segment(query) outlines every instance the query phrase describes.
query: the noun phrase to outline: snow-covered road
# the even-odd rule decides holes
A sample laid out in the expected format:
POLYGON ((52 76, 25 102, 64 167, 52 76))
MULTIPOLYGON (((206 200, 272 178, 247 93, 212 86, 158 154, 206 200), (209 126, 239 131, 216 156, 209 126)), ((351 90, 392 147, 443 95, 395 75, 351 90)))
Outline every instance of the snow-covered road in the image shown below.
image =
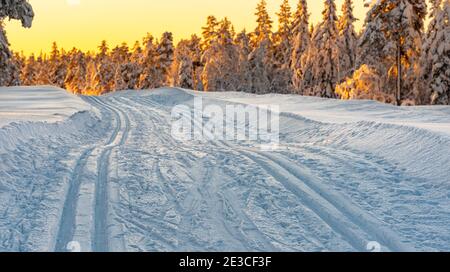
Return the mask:
MULTIPOLYGON (((224 107, 232 102, 222 94, 201 94, 175 89, 141 92, 121 92, 106 96, 81 98, 92 110, 84 110, 62 122, 54 124, 30 124, 13 124, 1 129, 0 134, 20 136, 43 126, 32 138, 16 141, 0 139, 0 251, 64 251, 68 249, 87 251, 368 251, 367 246, 381 244, 381 250, 394 251, 450 250, 450 135, 413 126, 403 126, 377 120, 346 122, 324 122, 306 118, 297 112, 282 112, 280 123, 281 149, 273 151, 263 151, 253 142, 201 141, 181 141, 171 136, 172 108, 180 103, 192 107, 194 96, 203 96, 203 104, 224 107)), ((439 108, 435 114, 450 121, 450 110, 439 108)), ((323 101, 323 114, 331 106, 323 101)), ((277 103, 269 96, 266 103, 277 103)), ((204 120, 194 120, 197 125, 204 120)))

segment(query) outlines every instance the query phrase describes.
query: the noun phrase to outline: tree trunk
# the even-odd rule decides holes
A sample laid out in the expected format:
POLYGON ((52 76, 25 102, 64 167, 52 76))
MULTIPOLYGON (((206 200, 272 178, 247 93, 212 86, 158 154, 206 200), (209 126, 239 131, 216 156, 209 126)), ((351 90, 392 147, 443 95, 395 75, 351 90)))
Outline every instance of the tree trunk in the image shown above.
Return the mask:
POLYGON ((401 48, 400 39, 398 39, 397 48, 397 81, 396 98, 396 102, 399 107, 401 104, 402 85, 402 76, 403 70, 402 72, 401 53, 401 48))

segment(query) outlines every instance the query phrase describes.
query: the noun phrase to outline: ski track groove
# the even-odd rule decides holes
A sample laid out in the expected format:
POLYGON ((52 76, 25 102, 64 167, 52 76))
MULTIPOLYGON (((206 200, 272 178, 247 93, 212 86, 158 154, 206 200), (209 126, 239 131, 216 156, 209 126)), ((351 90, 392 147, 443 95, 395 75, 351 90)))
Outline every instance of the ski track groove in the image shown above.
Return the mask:
MULTIPOLYGON (((88 159, 92 156, 92 154, 95 149, 96 148, 92 147, 85 150, 78 159, 74 168, 72 172, 71 177, 69 181, 69 187, 65 199, 62 214, 60 218, 60 222, 58 227, 58 231, 56 235, 55 252, 62 252, 67 251, 67 247, 68 243, 72 241, 74 234, 76 226, 77 204, 78 204, 80 189, 82 183, 82 179, 84 172, 84 168, 86 167, 88 159)), ((96 100, 91 97, 82 97, 85 101, 91 104, 95 103, 99 105, 96 100)))
POLYGON ((113 134, 101 153, 97 161, 98 173, 95 189, 94 225, 94 231, 92 243, 92 250, 95 252, 108 252, 110 247, 109 243, 108 218, 110 212, 108 208, 109 202, 108 184, 111 154, 113 149, 125 144, 130 130, 130 124, 129 119, 125 113, 112 103, 108 103, 99 99, 98 97, 93 98, 100 104, 101 104, 115 116, 116 126, 113 134), (122 125, 122 120, 125 124, 124 128, 122 125))
MULTIPOLYGON (((381 242, 383 246, 392 251, 410 251, 414 249, 404 242, 400 237, 380 220, 353 203, 348 197, 325 187, 318 177, 313 176, 308 170, 296 165, 282 154, 264 152, 218 140, 208 140, 210 151, 216 152, 233 151, 254 163, 287 190, 297 197, 300 202, 311 211, 325 224, 338 234, 356 250, 365 252, 367 243, 372 239, 381 242)), ((188 195, 190 207, 185 207, 185 200, 181 201, 170 184, 168 179, 161 170, 161 160, 156 160, 154 167, 155 174, 160 183, 162 191, 181 217, 180 225, 173 229, 167 225, 164 227, 177 232, 179 241, 194 244, 190 232, 194 226, 188 218, 201 212, 202 205, 206 205, 209 222, 221 229, 220 233, 226 235, 228 242, 238 243, 244 250, 276 250, 270 240, 277 241, 263 233, 238 204, 232 204, 233 197, 220 190, 221 186, 212 176, 219 175, 217 167, 205 166, 203 160, 193 162, 206 171, 199 176, 190 176, 195 185, 188 195), (241 226, 248 226, 245 230, 241 226)), ((186 148, 182 148, 183 142, 176 141, 168 135, 164 125, 170 117, 170 107, 154 101, 149 97, 109 98, 83 97, 88 103, 96 104, 109 113, 111 123, 115 123, 113 132, 105 144, 99 148, 100 154, 97 159, 97 179, 95 183, 94 230, 92 241, 92 250, 96 252, 109 252, 109 199, 108 189, 111 154, 115 148, 125 145, 130 133, 131 125, 128 113, 119 107, 127 107, 135 117, 139 114, 139 118, 136 122, 151 126, 149 131, 158 138, 161 145, 187 153, 186 148), (137 105, 144 106, 142 110, 137 105)), ((76 162, 70 181, 56 238, 55 251, 64 251, 67 244, 73 237, 76 226, 76 209, 84 171, 88 160, 96 149, 92 147, 84 150, 76 162)), ((130 224, 142 232, 149 234, 158 239, 167 249, 174 250, 179 246, 176 242, 165 238, 152 226, 147 226, 136 220, 117 213, 118 219, 130 224)), ((153 225, 168 224, 164 219, 152 218, 153 225)), ((193 126, 199 128, 203 121, 193 118, 193 126)), ((183 113, 191 115, 191 111, 183 113)))

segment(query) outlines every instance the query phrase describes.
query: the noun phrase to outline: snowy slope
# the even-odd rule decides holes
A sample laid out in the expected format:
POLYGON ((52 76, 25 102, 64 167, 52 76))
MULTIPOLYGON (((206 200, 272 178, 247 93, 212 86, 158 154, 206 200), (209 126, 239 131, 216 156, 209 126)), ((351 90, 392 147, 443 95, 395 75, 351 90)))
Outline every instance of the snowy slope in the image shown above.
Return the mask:
POLYGON ((90 105, 84 102, 79 98, 61 89, 48 86, 40 87, 4 87, 0 88, 0 128, 5 126, 12 122, 28 121, 41 122, 54 122, 63 121, 77 112, 91 109, 90 105))
POLYGON ((345 123, 363 121, 372 121, 376 122, 410 126, 415 127, 422 128, 436 132, 441 132, 450 135, 450 122, 447 117, 450 115, 450 107, 446 106, 429 106, 407 107, 398 107, 369 100, 354 100, 346 101, 320 98, 316 97, 306 97, 295 95, 288 95, 272 94, 256 96, 252 94, 233 92, 207 94, 199 94, 192 91, 187 91, 193 94, 212 97, 218 99, 234 102, 254 105, 275 103, 280 105, 282 111, 297 114, 310 119, 322 122, 331 123, 345 123))
MULTIPOLYGON (((75 97, 82 111, 57 123, 17 123, 16 126, 37 127, 47 132, 9 143, 23 129, 7 130, 11 125, 1 129, 0 146, 7 146, 0 155, 0 251, 65 251, 68 247, 85 251, 364 251, 375 240, 385 251, 450 251, 450 181, 447 173, 450 163, 449 108, 396 108, 372 102, 360 101, 345 102, 293 96, 269 95, 265 96, 231 93, 199 93, 177 89, 160 89, 152 91, 124 91, 101 97, 75 97), (202 96, 204 105, 214 105, 221 108, 234 103, 269 104, 281 103, 281 149, 273 151, 262 151, 257 142, 241 141, 182 141, 171 136, 171 111, 175 105, 183 104, 192 107, 195 96, 202 96)), ((195 119, 194 123, 197 127, 203 120, 195 119)))

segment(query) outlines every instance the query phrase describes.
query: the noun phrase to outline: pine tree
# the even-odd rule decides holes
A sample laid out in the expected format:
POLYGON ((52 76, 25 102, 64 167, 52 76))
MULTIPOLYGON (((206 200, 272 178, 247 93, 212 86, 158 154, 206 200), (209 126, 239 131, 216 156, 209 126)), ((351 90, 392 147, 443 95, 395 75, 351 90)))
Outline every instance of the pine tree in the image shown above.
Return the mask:
POLYGON ((31 5, 25 0, 10 0, 6 1, 2 1, 0 4, 0 86, 5 86, 13 84, 17 84, 16 80, 17 78, 17 68, 14 63, 12 59, 12 54, 9 49, 9 45, 3 25, 3 21, 6 19, 13 19, 20 20, 23 27, 30 28, 34 17, 34 13, 31 5))
POLYGON ((100 52, 96 56, 94 62, 96 67, 93 70, 94 74, 93 76, 92 87, 93 91, 97 94, 103 94, 114 90, 115 67, 110 58, 109 53, 109 49, 106 41, 102 41, 98 48, 100 52))
POLYGON ((65 79, 65 85, 68 90, 76 94, 82 94, 86 90, 87 64, 86 57, 84 53, 74 48, 69 53, 69 57, 68 72, 65 79))
POLYGON ((27 59, 21 73, 21 80, 22 84, 26 86, 30 86, 34 85, 35 79, 37 72, 37 67, 34 54, 31 54, 27 59))
POLYGON ((450 0, 444 0, 443 4, 441 0, 432 0, 432 5, 431 20, 425 40, 421 60, 421 72, 418 80, 419 86, 418 98, 421 103, 428 103, 442 105, 450 105, 450 24, 450 0))
POLYGON ((122 90, 132 90, 137 89, 137 88, 139 81, 140 72, 140 68, 136 63, 130 62, 126 62, 121 64, 117 67, 117 68, 115 72, 114 81, 115 88, 113 88, 117 91, 122 90))
POLYGON ((273 76, 271 90, 277 93, 289 93, 292 86, 291 79, 292 81, 292 75, 290 65, 292 50, 291 27, 291 9, 288 0, 284 0, 280 8, 280 12, 277 13, 279 20, 279 25, 278 32, 274 35, 273 56, 273 76))
POLYGON ((194 89, 194 82, 193 73, 194 75, 193 66, 193 61, 192 59, 189 45, 190 41, 188 40, 181 40, 176 47, 174 57, 174 61, 172 65, 171 74, 171 82, 172 86, 174 86, 189 89, 194 89))
POLYGON ((307 57, 303 66, 303 80, 302 84, 304 89, 305 94, 310 95, 331 98, 336 98, 335 89, 338 79, 338 71, 337 67, 339 62, 337 52, 337 23, 338 19, 336 13, 336 8, 334 0, 325 0, 325 8, 323 12, 323 20, 318 26, 313 34, 312 40, 307 53, 307 57))
POLYGON ((413 88, 414 79, 417 75, 417 67, 418 59, 420 55, 422 35, 426 13, 426 2, 422 0, 381 0, 373 2, 366 19, 365 25, 365 29, 360 42, 361 49, 359 56, 358 66, 362 64, 367 64, 377 70, 378 74, 386 75, 383 88, 390 94, 394 94, 398 105, 405 99, 412 100, 414 95, 413 88))
POLYGON ((48 73, 49 71, 48 79, 50 84, 63 88, 65 87, 64 83, 67 71, 66 63, 63 62, 61 53, 55 41, 52 45, 52 48, 50 53, 50 57, 48 61, 48 73))
POLYGON ((348 77, 351 76, 355 69, 356 60, 356 56, 357 42, 358 38, 354 27, 354 23, 356 19, 353 14, 353 0, 345 0, 342 9, 342 14, 339 19, 338 24, 339 37, 338 40, 339 71, 338 82, 339 82, 348 77))
POLYGON ((140 64, 142 71, 139 81, 139 89, 151 89, 156 87, 155 79, 157 75, 156 60, 156 46, 154 42, 154 39, 152 35, 148 33, 146 37, 144 38, 143 43, 144 46, 142 59, 140 64))
POLYGON ((250 92, 260 94, 269 93, 271 90, 271 74, 270 65, 266 65, 270 62, 270 39, 265 39, 250 53, 249 58, 249 62, 251 74, 250 77, 252 81, 251 86, 252 88, 250 92))
POLYGON ((251 92, 252 88, 252 83, 251 72, 250 67, 249 56, 251 52, 250 40, 245 30, 237 35, 235 42, 238 51, 239 57, 237 70, 239 80, 238 81, 239 83, 237 87, 237 91, 246 92, 251 92))
POLYGON ((141 45, 139 41, 136 41, 132 49, 131 57, 131 61, 140 64, 142 61, 143 55, 143 51, 141 45))
POLYGON ((205 64, 202 76, 203 86, 205 91, 236 91, 239 83, 238 80, 237 68, 239 56, 237 49, 233 42, 231 31, 231 22, 226 18, 220 22, 216 40, 212 41, 210 48, 205 52, 202 58, 205 64))
POLYGON ((157 78, 154 79, 157 83, 156 87, 160 87, 170 85, 169 73, 173 61, 174 53, 173 38, 172 33, 168 32, 163 33, 163 34, 159 44, 158 45, 156 50, 157 56, 157 62, 156 60, 157 68, 157 78))
POLYGON ((201 47, 203 51, 204 51, 208 50, 210 46, 212 41, 216 39, 217 33, 218 23, 216 17, 212 16, 208 16, 206 26, 202 28, 202 34, 203 40, 201 44, 201 47))
POLYGON ((273 21, 271 20, 269 15, 267 11, 267 4, 265 0, 261 0, 257 6, 257 11, 255 14, 257 17, 257 26, 253 34, 252 43, 253 47, 255 48, 262 42, 266 40, 270 40, 272 35, 272 25, 273 21))
POLYGON ((302 57, 308 48, 309 46, 311 35, 309 31, 309 16, 307 4, 307 0, 299 0, 296 12, 295 11, 292 27, 292 36, 293 38, 292 47, 291 61, 290 59, 292 74, 292 79, 293 87, 296 92, 300 93, 301 84, 303 79, 302 66, 302 57))
POLYGON ((200 44, 201 46, 201 39, 195 35, 192 35, 190 40, 189 41, 188 45, 191 58, 193 62, 193 86, 195 90, 203 91, 203 87, 202 83, 201 76, 203 69, 203 63, 201 62, 202 52, 200 44))

